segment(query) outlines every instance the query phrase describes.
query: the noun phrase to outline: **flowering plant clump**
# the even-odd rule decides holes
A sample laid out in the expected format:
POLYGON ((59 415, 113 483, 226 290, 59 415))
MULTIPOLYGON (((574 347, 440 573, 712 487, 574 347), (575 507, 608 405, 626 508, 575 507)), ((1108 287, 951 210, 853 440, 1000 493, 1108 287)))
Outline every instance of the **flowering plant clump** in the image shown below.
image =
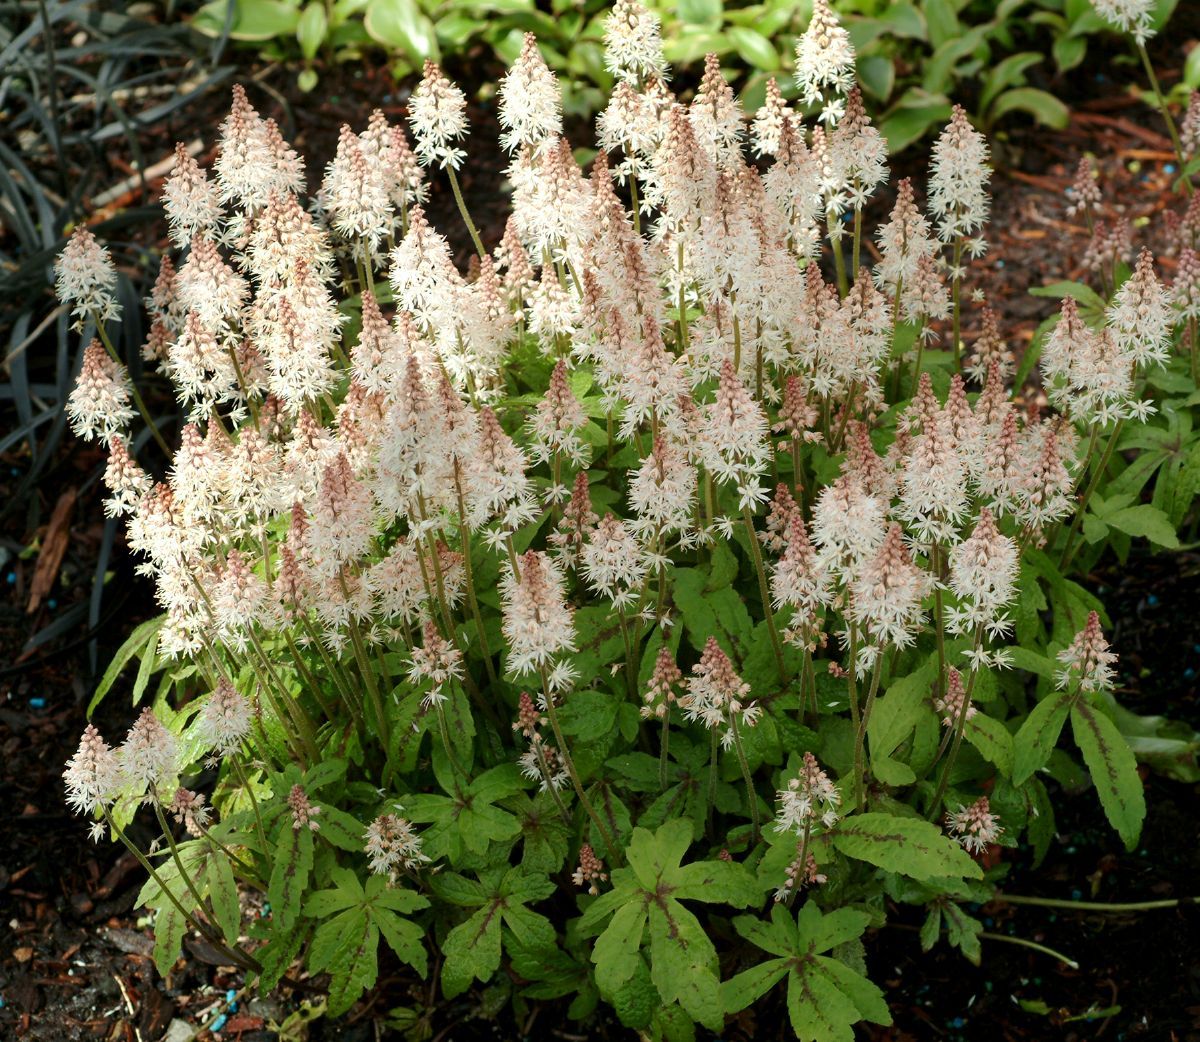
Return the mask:
POLYGON ((381 943, 449 998, 470 992, 485 1010, 570 998, 569 1017, 587 1021, 601 1000, 646 1038, 688 1038, 693 1022, 713 1030, 785 981, 791 1024, 802 1039, 849 1040, 854 1021, 889 1022, 883 993, 862 974, 862 936, 896 901, 929 907, 923 945, 936 944, 944 912, 951 941, 978 960, 980 924, 959 905, 992 898, 998 876, 978 855, 1025 841, 1042 854, 1054 833, 1052 754, 1067 719, 1110 822, 1133 846, 1145 811, 1134 755, 1110 716, 1116 679, 1098 602, 1068 575, 1073 559, 1143 534, 1169 546, 1190 502, 1139 502, 1150 473, 1105 485, 1121 430, 1151 432, 1156 397, 1178 390, 1195 343, 1196 256, 1179 264, 1183 285, 1165 289, 1149 256, 1105 255, 1106 303, 1085 286, 1067 292, 1060 321, 1037 341, 1050 408, 1040 412, 1014 398, 1014 363, 985 308, 974 344, 961 343, 988 216, 988 146, 958 108, 933 151, 926 213, 909 181, 874 234, 863 215, 887 179, 887 153, 854 85, 854 47, 825 3, 797 47, 799 81, 818 121, 809 124, 774 91, 747 121, 713 57, 690 102, 670 93, 654 15, 623 0, 607 30, 608 65, 619 82, 598 124, 602 150, 585 174, 563 137, 558 88, 530 36, 498 94, 514 202, 502 242, 485 250, 455 179, 467 130, 464 94, 431 62, 412 97, 408 132, 377 112, 341 138, 310 199, 304 162, 237 87, 211 172, 181 154, 163 194, 178 259, 163 258, 144 355, 171 382, 188 419, 164 473, 137 461, 130 425, 144 408, 105 332, 119 317, 106 251, 80 229, 59 261, 59 293, 95 336, 69 410, 78 435, 107 440, 110 501, 164 609, 123 648, 98 695, 128 661, 141 660, 135 698, 161 673, 154 699, 116 750, 91 726, 65 773, 70 806, 134 849, 149 875, 141 900, 155 910, 156 962, 165 973, 195 930, 263 987, 325 973, 331 1014, 346 1011, 377 979, 381 943), (424 211, 428 176, 447 177, 479 253, 464 272, 424 211), (146 804, 164 833, 153 852, 134 847, 125 828, 146 804), (238 888, 265 894, 270 915, 244 921, 238 888))

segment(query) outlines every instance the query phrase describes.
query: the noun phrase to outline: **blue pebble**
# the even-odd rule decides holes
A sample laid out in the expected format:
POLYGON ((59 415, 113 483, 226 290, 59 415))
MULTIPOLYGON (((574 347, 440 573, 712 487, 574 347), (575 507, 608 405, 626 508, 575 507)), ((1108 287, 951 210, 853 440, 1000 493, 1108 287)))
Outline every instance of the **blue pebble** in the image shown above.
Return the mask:
POLYGON ((986 927, 991 928, 994 924, 993 918, 989 917, 984 920, 986 927))
POLYGON ((1147 602, 1148 606, 1152 607, 1156 607, 1158 605, 1159 601, 1158 597, 1152 593, 1147 596, 1147 602))
POLYGON ((228 1018, 223 1012, 214 1020, 210 1028, 211 1031, 216 1032, 220 1032, 226 1024, 228 1018))
POLYGON ((0 997, 0 1008, 4 1008, 5 1004, 5 1000, 1 995, 0 997))
POLYGON ((1078 889, 1073 889, 1071 894, 1072 900, 1077 901, 1082 899, 1082 892, 1078 889))
POLYGON ((29 699, 29 706, 34 709, 41 709, 45 708, 46 704, 45 698, 39 697, 33 697, 29 699))
POLYGON ((1174 174, 1176 171, 1176 167, 1174 163, 1168 163, 1164 165, 1164 171, 1168 174, 1174 174))
POLYGON ((236 1001, 237 993, 236 989, 229 989, 226 993, 226 1001, 229 1003, 233 1003, 236 1001))
POLYGON ((52 598, 47 601, 47 607, 52 611, 57 609, 58 603, 56 599, 52 598))
POLYGON ((1192 679, 1195 675, 1195 668, 1189 667, 1184 670, 1184 675, 1183 673, 1185 679, 1192 679))
POLYGON ((230 1014, 234 1014, 238 1012, 239 1005, 237 1001, 231 1001, 228 1003, 227 1012, 230 1014))
POLYGON ((958 1029, 964 1027, 966 1023, 965 1019, 961 1017, 956 1017, 950 1021, 948 1026, 954 1029, 958 1029))
POLYGON ((6 576, 6 582, 10 585, 14 585, 16 582, 16 576, 15 572, 10 571, 6 576))

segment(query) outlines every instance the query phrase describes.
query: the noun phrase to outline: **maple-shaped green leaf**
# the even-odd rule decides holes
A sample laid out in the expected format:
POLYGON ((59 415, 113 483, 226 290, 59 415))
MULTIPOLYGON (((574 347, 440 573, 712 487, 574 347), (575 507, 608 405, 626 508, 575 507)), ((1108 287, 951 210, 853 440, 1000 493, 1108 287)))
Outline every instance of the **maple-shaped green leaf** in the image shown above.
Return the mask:
POLYGON ((601 993, 613 997, 634 975, 645 935, 649 940, 651 980, 665 1005, 677 1002, 693 1020, 715 1030, 723 1023, 716 951, 702 924, 681 901, 698 901, 744 907, 760 902, 764 890, 746 869, 735 863, 718 861, 681 864, 693 838, 691 822, 677 819, 664 824, 653 833, 643 828, 634 829, 628 850, 629 867, 612 871, 613 890, 590 903, 579 923, 583 933, 595 932, 608 921, 596 942, 591 957, 596 966, 596 981, 601 993))
POLYGON ((443 873, 433 877, 433 889, 441 899, 477 909, 472 915, 449 932, 441 948, 444 959, 441 976, 443 992, 448 999, 462 993, 475 979, 486 983, 500 966, 502 951, 502 926, 510 931, 515 943, 525 951, 555 948, 558 935, 549 920, 525 907, 527 903, 549 897, 556 885, 546 877, 530 875, 519 868, 497 868, 480 873, 478 883, 452 873, 443 873))
POLYGON ((308 969, 314 973, 329 971, 331 975, 329 1009, 336 1015, 348 1009, 362 992, 373 985, 377 974, 378 943, 381 933, 400 958, 424 976, 427 970, 427 956, 423 945, 424 929, 400 916, 428 907, 428 900, 415 892, 388 886, 385 877, 374 875, 363 885, 351 869, 339 868, 332 872, 333 887, 309 895, 302 906, 305 917, 323 920, 315 931, 308 955, 308 969))
POLYGON ((879 1024, 890 1024, 891 1018, 882 992, 857 970, 826 952, 859 938, 870 921, 868 914, 846 907, 824 915, 813 901, 806 902, 794 922, 782 905, 773 906, 769 923, 750 916, 737 917, 733 924, 740 935, 776 957, 741 972, 721 985, 721 998, 725 1013, 736 1013, 750 1005, 786 976, 788 1009, 792 1027, 801 1042, 854 1042, 853 1025, 863 1019, 879 1024))
POLYGON ((431 825, 422 832, 423 851, 433 860, 444 858, 453 863, 460 863, 466 851, 479 855, 484 854, 491 843, 514 840, 521 832, 521 822, 515 815, 494 804, 519 792, 527 785, 515 763, 505 763, 482 773, 470 783, 451 795, 432 793, 409 796, 404 802, 405 814, 411 821, 431 825))

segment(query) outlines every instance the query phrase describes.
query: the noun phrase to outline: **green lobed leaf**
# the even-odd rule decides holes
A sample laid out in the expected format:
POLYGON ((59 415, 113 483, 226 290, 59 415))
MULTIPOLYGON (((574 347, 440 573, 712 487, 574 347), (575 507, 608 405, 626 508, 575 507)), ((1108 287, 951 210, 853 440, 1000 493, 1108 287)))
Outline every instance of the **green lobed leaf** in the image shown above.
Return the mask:
POLYGON ((830 835, 834 847, 845 855, 918 880, 952 877, 980 878, 982 873, 979 867, 960 847, 929 822, 914 818, 904 818, 880 812, 870 812, 846 818, 830 835))
POLYGON ((88 706, 87 714, 89 718, 131 660, 142 653, 166 621, 166 615, 161 615, 139 625, 114 655, 103 675, 88 706))
POLYGON ((182 943, 188 927, 187 918, 172 904, 168 903, 158 910, 154 920, 154 940, 153 957, 155 966, 161 977, 166 978, 182 950, 182 943))
POLYGON ((442 945, 443 964, 441 977, 443 994, 448 1000, 464 992, 473 980, 488 981, 499 966, 501 957, 501 930, 500 901, 492 901, 450 931, 442 945))
POLYGON ((853 1026, 861 1017, 853 1001, 842 993, 833 978, 822 971, 814 959, 802 963, 802 969, 791 972, 788 978, 787 1005, 792 1028, 800 1042, 854 1042, 853 1026))
POLYGON ((288 930, 300 915, 302 898, 312 866, 314 845, 312 832, 308 827, 293 828, 290 821, 285 820, 276 845, 273 868, 268 887, 268 895, 272 908, 272 916, 279 929, 288 930))
POLYGON ((385 940, 398 957, 417 971, 423 979, 428 971, 426 950, 423 943, 425 932, 419 925, 404 919, 387 909, 376 908, 371 911, 372 918, 385 940))
POLYGON ((1037 704, 1021 726, 1014 738, 1012 780, 1014 785, 1021 785, 1037 771, 1044 767, 1056 745, 1069 712, 1073 696, 1067 692, 1056 692, 1037 704))
POLYGON ((1129 851, 1137 846, 1146 812, 1143 786, 1132 750, 1111 719, 1095 707, 1082 700, 1075 704, 1070 713, 1074 738, 1091 776, 1110 824, 1116 829, 1129 851))
POLYGON ((748 969, 721 983, 720 994, 723 1007, 727 1015, 740 1012, 767 992, 789 972, 789 959, 776 958, 768 960, 748 969))
POLYGON ((964 737, 984 758, 997 767, 1000 773, 1005 776, 1011 776, 1013 768, 1014 754, 1014 740, 1012 734, 998 721, 981 713, 977 713, 966 722, 964 737))
POLYGON ((923 713, 930 712, 929 703, 931 688, 937 669, 937 656, 930 656, 921 667, 912 673, 893 682, 878 700, 869 717, 867 731, 872 757, 877 755, 889 756, 910 733, 923 713))
POLYGON ((1109 526, 1134 537, 1143 537, 1160 546, 1172 549, 1178 548, 1179 542, 1170 520, 1162 510, 1149 504, 1134 505, 1103 515, 1103 521, 1109 526))
POLYGON ((649 925, 651 960, 651 977, 665 1003, 677 1001, 695 1021, 713 1030, 719 1029, 723 1022, 724 1009, 721 1002, 716 950, 706 931, 693 914, 677 901, 669 899, 650 904, 649 925))
POLYGON ((593 946, 590 960, 596 964, 596 982, 602 995, 613 995, 635 972, 648 914, 646 903, 635 898, 619 908, 593 946))
POLYGON ((231 946, 237 943, 240 931, 240 907, 236 883, 228 857, 222 851, 213 851, 209 856, 206 874, 206 884, 208 896, 211 903, 216 921, 226 942, 231 946))

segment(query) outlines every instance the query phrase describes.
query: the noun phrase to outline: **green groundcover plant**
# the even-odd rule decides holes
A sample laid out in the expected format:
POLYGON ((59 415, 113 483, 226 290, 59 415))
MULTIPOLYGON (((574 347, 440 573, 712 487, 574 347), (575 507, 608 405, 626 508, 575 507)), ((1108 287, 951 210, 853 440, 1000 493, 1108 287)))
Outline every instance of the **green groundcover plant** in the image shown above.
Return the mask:
MULTIPOLYGON (((1134 754, 1120 727, 1102 605, 1071 577, 1071 564, 1142 536, 1169 548, 1189 514, 1199 468, 1189 426, 1200 282, 1195 205, 1179 223, 1178 279, 1168 291, 1145 251, 1131 269, 1120 230, 1097 222, 1092 258, 1104 294, 1066 284, 1060 319, 1040 333, 1020 375, 1038 360, 1049 402, 1042 410, 1013 398, 1014 360, 986 309, 971 345, 960 334, 988 214, 988 146, 958 108, 932 150, 925 211, 902 181, 889 216, 869 235, 863 211, 887 179, 886 146, 863 109, 849 36, 822 3, 796 49, 796 80, 821 121, 808 127, 773 89, 748 126, 714 57, 690 105, 671 96, 655 17, 622 0, 606 25, 606 61, 618 83, 597 124, 601 151, 585 177, 562 135, 559 87, 530 36, 498 92, 514 202, 503 242, 487 252, 459 193, 466 99, 432 62, 411 99, 408 134, 375 112, 360 133, 348 128, 307 205, 303 161, 237 87, 210 177, 182 148, 163 198, 180 264, 163 257, 145 350, 190 416, 164 479, 155 481, 130 451, 129 430, 144 406, 111 345, 114 271, 104 248, 81 227, 58 260, 59 295, 94 334, 69 409, 77 434, 107 441, 110 500, 164 607, 119 652, 95 697, 136 660, 135 703, 151 699, 117 750, 90 725, 65 773, 70 804, 135 852, 149 876, 140 900, 155 911, 155 962, 165 974, 194 930, 265 990, 303 975, 327 975, 330 1014, 346 1012, 377 980, 382 945, 448 999, 470 993, 482 1012, 569 998, 568 1016, 587 1022, 602 1001, 645 1038, 689 1038, 777 992, 800 1039, 850 1040, 856 1021, 889 1022, 884 995, 866 974, 863 938, 898 903, 925 908, 924 949, 946 940, 976 962, 987 934, 971 907, 997 897, 1007 869, 995 847, 1048 848, 1056 820, 1047 781, 1081 758, 1112 827, 1133 848, 1146 811, 1134 754), (423 211, 428 171, 447 177, 479 253, 464 273, 423 211), (162 838, 142 851, 126 831, 145 806, 162 838)), ((1099 190, 1083 166, 1073 204, 1093 222, 1099 190)), ((1180 147, 1195 147, 1200 115, 1194 108, 1180 147)), ((433 1013, 404 1012, 415 1032, 433 1013)))
MULTIPOLYGON (((1018 113, 1051 128, 1063 129, 1069 116, 1066 106, 1050 92, 1032 84, 1029 78, 1069 72, 1084 62, 1090 37, 1111 32, 1114 25, 1086 0, 898 0, 840 0, 832 6, 843 16, 857 55, 857 75, 868 99, 880 109, 878 124, 894 153, 940 128, 950 116, 952 98, 971 99, 974 123, 985 131, 1018 113)), ((518 57, 525 32, 535 32, 543 58, 562 79, 564 111, 587 117, 603 107, 615 80, 604 60, 603 37, 608 14, 606 0, 552 0, 547 11, 528 0, 213 0, 199 8, 191 24, 207 36, 232 39, 257 48, 270 60, 300 62, 299 85, 309 91, 319 82, 319 65, 332 61, 353 62, 369 51, 387 51, 396 77, 410 76, 427 59, 442 61, 484 51, 508 66, 518 57)), ((776 78, 786 97, 794 97, 787 59, 812 10, 810 0, 679 0, 658 1, 648 6, 661 20, 664 55, 678 67, 696 68, 709 53, 721 58, 725 74, 752 110, 762 104, 769 79, 776 78)), ((1138 6, 1148 27, 1163 28, 1178 0, 1156 0, 1138 6)), ((1183 75, 1184 91, 1200 86, 1199 49, 1183 75)))

